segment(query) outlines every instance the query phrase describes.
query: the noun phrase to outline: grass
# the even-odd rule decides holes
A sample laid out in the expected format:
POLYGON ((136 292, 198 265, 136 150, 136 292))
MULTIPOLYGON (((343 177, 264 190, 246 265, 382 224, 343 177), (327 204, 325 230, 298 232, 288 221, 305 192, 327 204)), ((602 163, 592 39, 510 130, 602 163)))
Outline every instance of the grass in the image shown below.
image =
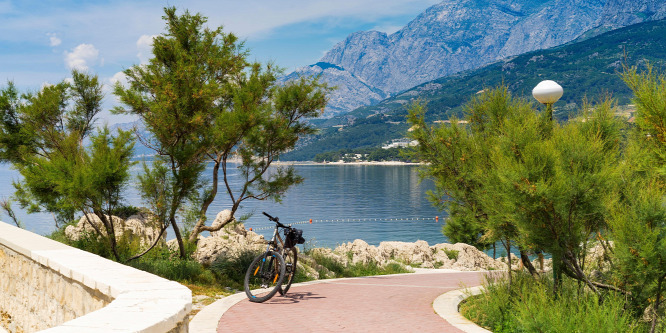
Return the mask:
POLYGON ((459 255, 459 251, 458 250, 450 249, 442 249, 442 251, 446 254, 448 258, 453 260, 457 260, 459 255))
POLYGON ((246 250, 241 252, 238 257, 234 258, 219 257, 213 262, 209 268, 209 270, 215 273, 219 282, 232 289, 239 290, 244 290, 244 280, 246 271, 254 259, 260 253, 246 250))
POLYGON ((309 256, 320 266, 318 270, 320 276, 325 276, 326 270, 334 273, 336 278, 343 277, 354 277, 380 275, 407 273, 411 272, 406 269, 401 265, 397 263, 391 263, 381 267, 377 262, 371 261, 365 265, 361 263, 344 265, 344 264, 332 258, 317 253, 313 253, 309 256))
POLYGON ((468 299, 460 306, 460 312, 466 317, 479 325, 497 333, 512 332, 646 332, 650 325, 631 316, 625 309, 624 299, 620 295, 607 293, 600 304, 596 295, 584 289, 580 294, 577 282, 566 279, 560 293, 556 296, 553 292, 552 278, 547 277, 535 279, 527 274, 516 274, 510 292, 506 278, 499 275, 490 278, 486 287, 488 292, 468 299))

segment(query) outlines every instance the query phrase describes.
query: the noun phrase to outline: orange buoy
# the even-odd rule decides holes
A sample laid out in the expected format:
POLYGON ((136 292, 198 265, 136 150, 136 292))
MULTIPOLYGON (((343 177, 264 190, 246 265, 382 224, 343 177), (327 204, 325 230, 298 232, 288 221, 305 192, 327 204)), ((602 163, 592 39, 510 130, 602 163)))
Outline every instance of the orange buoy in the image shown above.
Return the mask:
POLYGON ((252 231, 253 229, 254 228, 249 228, 249 231, 252 231))
POLYGON ((312 224, 312 219, 309 219, 309 223, 312 224))
POLYGON ((439 219, 438 215, 437 217, 436 215, 436 223, 438 223, 439 219))

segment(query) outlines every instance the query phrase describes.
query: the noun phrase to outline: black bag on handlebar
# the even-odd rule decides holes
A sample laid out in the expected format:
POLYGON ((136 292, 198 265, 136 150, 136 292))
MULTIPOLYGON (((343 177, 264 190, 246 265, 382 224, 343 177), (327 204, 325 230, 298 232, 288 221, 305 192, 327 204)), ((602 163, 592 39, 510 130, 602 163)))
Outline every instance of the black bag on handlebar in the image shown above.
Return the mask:
POLYGON ((285 230, 285 248, 289 248, 293 247, 297 244, 302 244, 306 241, 305 240, 302 236, 303 231, 301 229, 291 228, 292 229, 285 230))

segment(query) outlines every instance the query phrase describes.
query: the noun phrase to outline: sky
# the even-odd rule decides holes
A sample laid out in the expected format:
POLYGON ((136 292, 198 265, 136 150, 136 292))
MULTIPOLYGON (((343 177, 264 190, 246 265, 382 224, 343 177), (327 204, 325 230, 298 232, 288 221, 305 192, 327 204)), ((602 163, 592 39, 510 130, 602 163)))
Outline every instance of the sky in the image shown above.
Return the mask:
MULTIPOLYGON (((118 104, 110 89, 113 83, 123 79, 122 71, 134 65, 150 60, 152 37, 164 32, 163 11, 164 6, 175 6, 180 14, 186 10, 208 17, 208 26, 212 28, 223 26, 225 32, 232 32, 241 38, 250 52, 250 60, 265 62, 272 61, 289 72, 299 67, 315 63, 332 47, 351 33, 358 31, 375 30, 393 34, 427 8, 442 0, 246 0, 182 1, 174 0, 148 1, 20 0, 0 0, 0 88, 5 88, 7 81, 13 81, 21 91, 36 91, 46 84, 56 83, 71 77, 71 69, 77 69, 98 75, 105 86, 105 109, 118 104)), ((107 110, 101 116, 101 121, 110 124, 133 120, 127 116, 112 116, 107 110)))

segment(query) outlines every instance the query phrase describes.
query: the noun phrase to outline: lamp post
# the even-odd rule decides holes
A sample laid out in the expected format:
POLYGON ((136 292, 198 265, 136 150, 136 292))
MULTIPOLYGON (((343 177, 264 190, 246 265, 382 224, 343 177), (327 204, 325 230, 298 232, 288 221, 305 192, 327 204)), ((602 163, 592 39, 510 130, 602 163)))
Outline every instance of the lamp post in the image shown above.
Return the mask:
POLYGON ((555 82, 551 80, 545 80, 536 85, 532 92, 535 99, 541 103, 546 105, 550 120, 552 121, 552 115, 553 111, 551 106, 556 102, 562 97, 563 93, 563 89, 560 85, 555 82))
MULTIPOLYGON (((552 125, 553 115, 552 103, 553 104, 558 101, 563 95, 563 88, 555 82, 551 80, 542 81, 534 87, 532 93, 535 99, 546 106, 549 118, 552 125)), ((560 266, 560 257, 555 253, 553 253, 552 264, 553 268, 554 288, 556 290, 558 289, 561 281, 562 270, 560 266)))

